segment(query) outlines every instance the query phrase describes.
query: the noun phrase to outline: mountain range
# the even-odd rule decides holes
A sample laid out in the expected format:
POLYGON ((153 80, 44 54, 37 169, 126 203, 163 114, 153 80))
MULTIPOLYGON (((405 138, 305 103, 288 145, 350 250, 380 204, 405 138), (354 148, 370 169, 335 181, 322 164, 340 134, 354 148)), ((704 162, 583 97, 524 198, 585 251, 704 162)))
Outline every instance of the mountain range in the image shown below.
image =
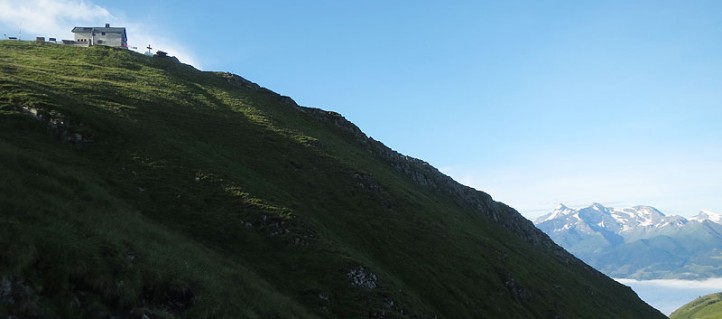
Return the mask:
POLYGON ((573 209, 561 204, 551 212, 534 220, 535 225, 550 236, 554 241, 589 264, 608 275, 617 278, 650 279, 700 279, 722 276, 722 215, 707 211, 702 211, 690 218, 673 215, 666 215, 653 207, 647 206, 637 206, 629 208, 614 208, 595 203, 580 209, 573 209))

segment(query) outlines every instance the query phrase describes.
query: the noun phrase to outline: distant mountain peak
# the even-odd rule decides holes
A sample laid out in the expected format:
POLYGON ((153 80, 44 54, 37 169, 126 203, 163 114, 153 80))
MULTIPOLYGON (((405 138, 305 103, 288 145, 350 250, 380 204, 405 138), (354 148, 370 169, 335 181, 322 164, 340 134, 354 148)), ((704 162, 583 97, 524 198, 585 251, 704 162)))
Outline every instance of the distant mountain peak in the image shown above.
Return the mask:
POLYGON ((669 276, 680 278, 703 278, 707 276, 718 276, 722 274, 722 268, 711 256, 718 256, 722 246, 722 215, 703 209, 696 215, 688 219, 677 215, 666 215, 652 206, 641 205, 624 208, 607 207, 600 203, 595 202, 588 206, 575 209, 560 204, 551 212, 537 219, 534 223, 560 245, 608 275, 623 277, 635 276, 651 279, 669 276), (705 265, 704 271, 700 272, 698 265, 705 265))
POLYGON ((722 214, 719 214, 706 210, 703 209, 696 215, 688 219, 691 221, 695 221, 702 222, 706 220, 707 220, 720 224, 722 224, 722 214))
POLYGON ((560 202, 553 211, 538 218, 534 221, 535 225, 549 220, 553 220, 558 219, 562 217, 577 213, 577 211, 568 207, 560 202))
POLYGON ((615 234, 630 233, 649 228, 654 228, 679 225, 688 222, 684 218, 676 216, 672 217, 668 217, 654 207, 648 206, 636 206, 629 208, 621 208, 607 207, 597 201, 588 206, 578 209, 570 208, 561 204, 556 207, 554 211, 539 218, 534 223, 538 225, 549 222, 554 224, 554 232, 565 231, 570 229, 579 228, 586 232, 594 232, 594 229, 603 230, 615 234))

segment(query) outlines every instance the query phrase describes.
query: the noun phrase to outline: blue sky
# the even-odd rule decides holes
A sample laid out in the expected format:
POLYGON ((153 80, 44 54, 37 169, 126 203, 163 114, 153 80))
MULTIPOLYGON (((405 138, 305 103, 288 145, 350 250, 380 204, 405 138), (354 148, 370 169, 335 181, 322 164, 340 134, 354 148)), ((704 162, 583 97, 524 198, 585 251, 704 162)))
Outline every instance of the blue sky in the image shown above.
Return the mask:
POLYGON ((652 205, 666 213, 689 216, 702 209, 722 212, 722 1, 449 1, 222 1, 0 0, 0 33, 33 38, 37 35, 71 38, 74 25, 127 25, 130 45, 144 48, 149 44, 203 70, 231 71, 306 105, 340 112, 371 136, 399 152, 428 161, 457 180, 488 193, 533 218, 552 210, 558 202, 578 207, 597 202, 610 206, 652 205))

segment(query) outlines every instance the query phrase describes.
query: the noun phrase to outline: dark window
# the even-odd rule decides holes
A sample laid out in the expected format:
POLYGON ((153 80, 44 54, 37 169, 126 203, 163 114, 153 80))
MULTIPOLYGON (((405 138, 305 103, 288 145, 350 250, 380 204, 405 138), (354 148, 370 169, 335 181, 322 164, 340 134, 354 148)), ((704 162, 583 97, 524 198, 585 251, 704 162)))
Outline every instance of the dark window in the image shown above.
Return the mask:
POLYGON ((105 32, 101 32, 101 36, 102 34, 103 36, 107 34, 105 32))

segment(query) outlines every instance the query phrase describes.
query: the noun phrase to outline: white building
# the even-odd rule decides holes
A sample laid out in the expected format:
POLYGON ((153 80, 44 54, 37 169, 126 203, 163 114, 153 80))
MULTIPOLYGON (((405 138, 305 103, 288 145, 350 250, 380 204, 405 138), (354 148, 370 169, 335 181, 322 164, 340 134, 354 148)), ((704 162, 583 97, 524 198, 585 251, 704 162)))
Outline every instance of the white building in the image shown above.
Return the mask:
POLYGON ((72 31, 74 34, 75 40, 75 44, 80 45, 85 45, 89 46, 94 45, 101 45, 115 47, 128 48, 126 28, 124 27, 111 27, 108 23, 103 27, 75 27, 72 31))

